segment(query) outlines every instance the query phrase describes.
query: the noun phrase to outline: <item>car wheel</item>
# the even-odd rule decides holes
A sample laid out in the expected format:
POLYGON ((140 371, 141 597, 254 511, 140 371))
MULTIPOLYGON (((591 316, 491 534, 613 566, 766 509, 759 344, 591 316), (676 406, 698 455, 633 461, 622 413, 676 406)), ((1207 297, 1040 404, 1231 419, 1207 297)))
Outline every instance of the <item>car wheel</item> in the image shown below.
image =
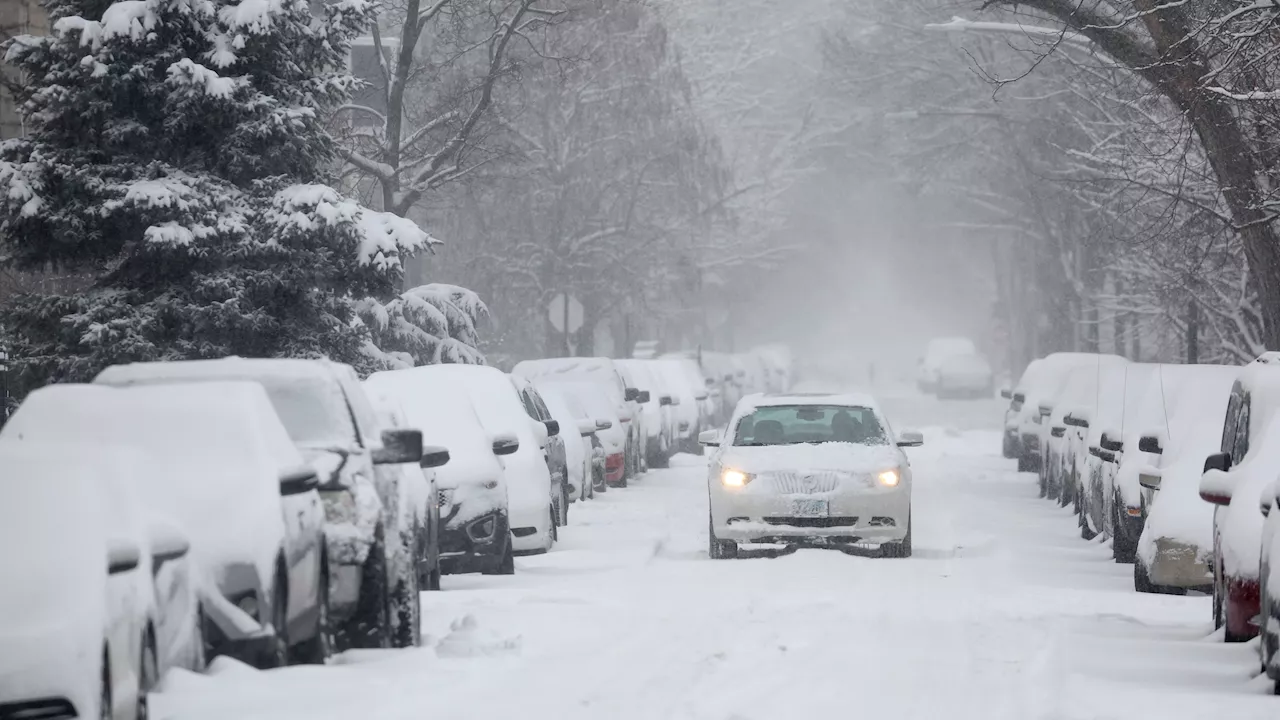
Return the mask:
POLYGON ((1143 593, 1153 593, 1154 591, 1150 583, 1149 574, 1144 562, 1140 558, 1136 558, 1134 565, 1134 587, 1136 592, 1143 593))
POLYGON ((326 558, 322 558, 321 563, 323 569, 318 582, 317 603, 317 620, 315 633, 312 637, 300 644, 294 652, 294 659, 298 664, 325 665, 336 647, 336 640, 329 612, 329 583, 326 558))
POLYGON ((882 557, 891 558, 911 558, 913 551, 912 528, 912 523, 909 514, 908 523, 908 530, 902 541, 884 544, 881 551, 882 557))
POLYGON ((714 526, 709 513, 708 520, 709 548, 708 552, 710 559, 735 559, 738 555, 738 544, 734 541, 722 541, 717 538, 714 532, 714 526))
POLYGON ((396 622, 392 637, 392 646, 396 648, 418 647, 421 640, 421 603, 419 578, 416 569, 409 569, 404 575, 396 590, 394 598, 394 610, 396 622))
POLYGON ((362 570, 360 593, 355 614, 346 622, 343 634, 345 641, 342 646, 352 648, 386 648, 391 646, 390 607, 390 581, 387 564, 384 529, 380 525, 375 532, 375 539, 362 570))
POLYGON ((108 651, 104 647, 103 651, 101 675, 100 679, 99 716, 100 720, 113 720, 114 716, 112 685, 112 676, 108 651))
POLYGON ((1132 541, 1121 529, 1125 527, 1124 522, 1125 516, 1120 515, 1124 504, 1118 496, 1112 502, 1112 518, 1113 530, 1112 534, 1113 550, 1113 559, 1118 563, 1136 563, 1136 542, 1132 541))
POLYGON ((560 522, 561 526, 567 526, 568 522, 570 507, 570 499, 567 487, 567 485, 562 485, 561 513, 560 518, 560 522))
POLYGON ((508 539, 503 555, 500 558, 496 565, 494 574, 503 575, 514 575, 515 571, 514 560, 514 554, 510 539, 508 539))
POLYGON ((274 632, 273 639, 267 654, 262 660, 262 669, 278 668, 287 666, 289 661, 288 620, 287 612, 288 608, 287 587, 282 571, 278 569, 271 593, 271 620, 274 632))
POLYGON ((153 633, 149 630, 144 634, 142 642, 142 652, 139 669, 139 683, 136 714, 136 720, 146 720, 149 716, 149 700, 148 696, 156 687, 159 681, 159 671, 156 647, 153 633))

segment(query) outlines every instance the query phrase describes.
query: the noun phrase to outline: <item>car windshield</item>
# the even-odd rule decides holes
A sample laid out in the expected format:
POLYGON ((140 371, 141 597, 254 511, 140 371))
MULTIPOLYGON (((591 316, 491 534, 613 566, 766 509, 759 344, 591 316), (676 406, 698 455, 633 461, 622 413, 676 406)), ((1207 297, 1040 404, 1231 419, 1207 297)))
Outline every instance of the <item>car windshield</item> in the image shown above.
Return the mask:
POLYGON ((865 445, 888 445, 887 435, 875 412, 868 407, 828 405, 779 405, 759 407, 739 421, 733 444, 737 446, 767 446, 812 443, 841 442, 865 445))
POLYGON ((255 378, 264 386, 272 404, 293 441, 300 445, 350 447, 356 442, 355 432, 350 412, 340 389, 336 383, 317 378, 277 376, 255 378))

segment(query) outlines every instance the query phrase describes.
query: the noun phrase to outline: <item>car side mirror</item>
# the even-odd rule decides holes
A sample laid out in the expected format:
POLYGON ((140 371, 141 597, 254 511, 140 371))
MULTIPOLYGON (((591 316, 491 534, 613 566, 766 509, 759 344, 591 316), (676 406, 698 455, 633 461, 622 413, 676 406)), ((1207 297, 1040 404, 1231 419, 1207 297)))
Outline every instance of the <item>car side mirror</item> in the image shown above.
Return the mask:
POLYGON ((712 429, 701 432, 698 437, 699 444, 709 447, 719 447, 721 440, 720 431, 712 429))
POLYGON ((638 401, 639 397, 639 390, 635 388, 628 387, 625 391, 624 399, 629 402, 638 401))
POLYGON ((492 450, 495 455, 500 456, 510 455, 518 451, 519 447, 519 440, 513 435, 506 434, 495 437, 492 443, 492 450))
POLYGON ((560 426, 558 420, 548 420, 543 423, 550 438, 558 435, 560 431, 560 426))
POLYGON ((319 488, 320 484, 319 477, 314 467, 304 465, 283 470, 279 475, 279 491, 282 496, 290 496, 305 493, 319 488))
POLYGON ((1117 438, 1111 432, 1103 432, 1099 445, 1103 449, 1113 452, 1122 452, 1124 443, 1123 441, 1117 438))
POLYGON ((1138 475, 1138 480, 1141 487, 1152 490, 1159 490, 1161 485, 1162 478, 1161 475, 1147 472, 1143 472, 1138 475))
POLYGON ((383 431, 381 435, 382 447, 374 450, 372 460, 375 465, 413 463, 420 462, 423 449, 423 437, 420 430, 402 428, 383 431))
POLYGON ((696 401, 702 401, 708 398, 708 393, 704 392, 698 392, 695 396, 696 401))
POLYGON ((1050 429, 1050 435, 1055 438, 1059 438, 1064 437, 1065 433, 1065 426, 1056 426, 1050 429))
POLYGON ((909 430, 899 433, 896 445, 899 447, 918 447, 924 445, 924 437, 921 432, 913 430, 909 430))
POLYGON ((1215 505, 1230 505, 1233 492, 1231 477, 1227 474, 1231 465, 1230 455, 1226 453, 1216 453, 1207 457, 1205 463, 1199 489, 1202 500, 1215 505))
POLYGON ((594 421, 587 419, 582 419, 577 421, 577 426, 579 434, 583 437, 587 437, 593 435, 597 432, 597 429, 594 421))
POLYGON ((672 396, 670 405, 677 406, 681 405, 680 397, 672 396))
POLYGON ((149 529, 148 538, 153 565, 153 569, 168 561, 176 560, 186 555, 190 549, 190 544, 185 534, 176 527, 166 524, 156 524, 149 529))
POLYGON ((1012 396, 1013 401, 1020 404, 1025 403, 1026 398, 1025 393, 1019 392, 1014 392, 1012 396))
POLYGON ((715 384, 715 380, 712 378, 705 378, 704 385, 710 389, 715 384))
POLYGON ((140 550, 134 543, 125 541, 115 541, 108 544, 107 553, 108 573, 113 575, 134 570, 139 565, 141 558, 140 550))
POLYGON ((1002 388, 1000 391, 1000 397, 1011 400, 1013 395, 1011 391, 1007 388, 1002 388))
POLYGON ((1064 425, 1086 429, 1089 428, 1089 421, 1073 414, 1067 414, 1063 421, 1064 425))
POLYGON ((1145 435, 1140 438, 1138 447, 1140 451, 1155 454, 1162 454, 1163 451, 1160 439, 1156 436, 1152 435, 1145 435))
POLYGON ((646 390, 641 390, 638 397, 637 401, 641 404, 648 404, 651 400, 652 397, 650 391, 646 390))
POLYGON ((421 459, 419 464, 421 468, 428 469, 444 466, 450 461, 451 457, 448 449, 436 446, 429 446, 423 448, 421 459))
POLYGON ((598 430, 607 430, 613 427, 613 421, 606 419, 596 419, 595 422, 595 428, 598 430))
POLYGON ((1046 417, 1052 414, 1053 411, 1051 406, 1043 404, 1039 406, 1039 413, 1041 417, 1046 417))
POLYGON ((1203 466, 1203 471, 1208 472, 1212 470, 1216 470, 1222 472, 1226 472, 1230 470, 1232 466, 1232 459, 1229 453, 1218 452, 1207 456, 1203 466))
POLYGON ((662 406, 669 406, 673 404, 673 400, 672 396, 668 395, 662 395, 659 400, 659 404, 662 406))

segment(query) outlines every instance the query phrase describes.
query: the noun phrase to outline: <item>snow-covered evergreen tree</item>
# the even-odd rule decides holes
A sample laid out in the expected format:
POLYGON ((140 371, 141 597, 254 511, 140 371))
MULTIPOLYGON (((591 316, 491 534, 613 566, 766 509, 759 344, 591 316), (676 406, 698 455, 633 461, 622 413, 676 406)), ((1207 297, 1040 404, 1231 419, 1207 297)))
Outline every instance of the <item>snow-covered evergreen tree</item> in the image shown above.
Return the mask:
POLYGON ((345 71, 348 43, 369 21, 366 0, 337 0, 313 7, 305 0, 48 0, 52 36, 15 38, 7 43, 6 59, 24 74, 27 84, 17 95, 31 135, 0 145, 0 228, 6 261, 18 267, 95 267, 99 280, 84 293, 25 297, 4 310, 2 321, 12 332, 14 364, 26 385, 86 378, 111 362, 226 356, 329 356, 371 370, 379 364, 368 354, 369 335, 356 310, 368 298, 387 300, 400 291, 402 258, 435 242, 410 220, 366 209, 327 186, 337 155, 323 124, 354 83, 345 71))

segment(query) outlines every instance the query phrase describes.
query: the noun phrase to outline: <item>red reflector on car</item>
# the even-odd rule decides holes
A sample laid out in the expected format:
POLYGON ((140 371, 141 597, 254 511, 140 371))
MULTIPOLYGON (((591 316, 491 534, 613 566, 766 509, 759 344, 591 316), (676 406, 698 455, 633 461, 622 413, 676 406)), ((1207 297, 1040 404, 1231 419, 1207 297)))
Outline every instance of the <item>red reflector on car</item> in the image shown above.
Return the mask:
POLYGON ((1127 514, 1132 517, 1141 517, 1141 508, 1127 507, 1127 514))

